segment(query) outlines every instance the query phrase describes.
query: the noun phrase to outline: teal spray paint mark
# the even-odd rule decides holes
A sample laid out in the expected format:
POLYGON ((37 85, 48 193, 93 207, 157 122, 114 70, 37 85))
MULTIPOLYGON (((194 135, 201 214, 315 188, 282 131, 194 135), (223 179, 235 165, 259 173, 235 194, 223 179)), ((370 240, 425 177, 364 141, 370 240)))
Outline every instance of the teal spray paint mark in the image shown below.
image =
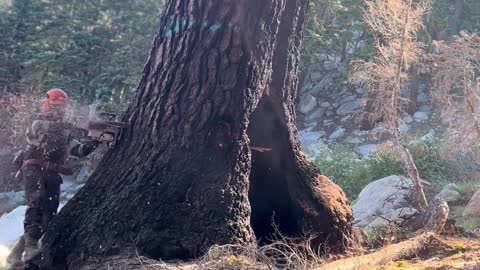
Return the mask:
POLYGON ((209 27, 209 29, 210 31, 215 32, 219 30, 222 26, 221 24, 215 24, 209 27))
MULTIPOLYGON (((193 21, 187 21, 185 18, 181 23, 177 21, 174 23, 172 25, 165 33, 164 36, 168 38, 180 32, 180 28, 181 24, 183 26, 185 30, 188 29, 192 28, 196 26, 200 26, 202 28, 207 28, 208 26, 208 30, 212 32, 216 32, 221 29, 223 25, 221 24, 216 23, 211 25, 208 21, 197 22, 193 21)), ((231 23, 226 24, 229 28, 233 28, 235 25, 231 23)))

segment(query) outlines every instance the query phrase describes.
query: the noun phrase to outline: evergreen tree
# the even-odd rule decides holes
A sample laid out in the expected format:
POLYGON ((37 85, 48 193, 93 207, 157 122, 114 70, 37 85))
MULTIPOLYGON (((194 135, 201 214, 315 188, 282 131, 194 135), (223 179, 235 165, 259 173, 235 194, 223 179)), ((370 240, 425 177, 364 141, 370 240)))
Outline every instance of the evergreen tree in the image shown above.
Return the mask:
POLYGON ((0 44, 0 88, 5 92, 23 93, 57 87, 65 89, 71 96, 83 103, 101 102, 106 105, 124 103, 136 85, 146 58, 145 52, 150 46, 163 2, 154 0, 138 1, 129 0, 121 1, 96 1, 40 0, 36 1, 16 0, 11 7, 0 10, 0 33, 2 37, 0 44))

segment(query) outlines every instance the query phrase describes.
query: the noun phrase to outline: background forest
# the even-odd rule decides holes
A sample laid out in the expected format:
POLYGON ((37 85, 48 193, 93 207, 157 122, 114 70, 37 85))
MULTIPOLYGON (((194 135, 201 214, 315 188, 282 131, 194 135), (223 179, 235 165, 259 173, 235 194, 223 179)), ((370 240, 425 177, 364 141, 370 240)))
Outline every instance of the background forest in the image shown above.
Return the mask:
MULTIPOLYGON (((2 93, 20 94, 55 87, 66 89, 74 98, 83 103, 101 102, 105 103, 124 104, 135 88, 153 38, 163 3, 163 0, 127 1, 85 1, 41 0, 37 1, 19 0, 2 0, 0 7, 0 53, 0 89, 2 93)), ((320 56, 334 54, 341 58, 341 62, 347 63, 354 58, 368 58, 373 54, 372 37, 367 30, 362 19, 363 0, 314 0, 311 4, 311 17, 308 25, 304 43, 302 69, 304 76, 319 69, 320 56)), ((461 30, 474 33, 480 28, 480 2, 473 0, 434 0, 425 22, 425 32, 421 37, 427 46, 431 45, 432 40, 449 40, 461 30)))
MULTIPOLYGON (((99 104, 102 110, 119 113, 125 110, 129 100, 133 96, 151 45, 163 4, 163 0, 127 1, 99 0, 91 1, 41 0, 37 1, 21 0, 1 0, 0 5, 0 97, 3 105, 0 135, 4 144, 16 143, 14 137, 22 131, 18 124, 18 116, 22 111, 19 107, 23 106, 33 111, 31 102, 48 89, 55 87, 62 88, 80 105, 99 104)), ((348 81, 354 59, 371 60, 375 53, 375 35, 369 30, 363 19, 364 0, 313 0, 311 4, 310 17, 306 30, 301 65, 301 89, 298 95, 298 125, 300 130, 316 131, 338 126, 334 118, 323 126, 314 118, 329 113, 328 107, 322 108, 331 98, 333 105, 342 107, 340 99, 344 98, 346 92, 367 92, 364 88, 357 88, 348 81)), ((405 173, 401 165, 392 161, 392 170, 381 173, 383 165, 373 164, 372 170, 365 164, 357 164, 345 141, 336 140, 336 136, 351 131, 347 128, 332 129, 329 139, 324 141, 333 147, 315 145, 315 150, 310 152, 308 142, 305 151, 312 155, 328 175, 339 182, 353 200, 366 183, 393 173, 405 173), (337 156, 333 159, 318 154, 323 147, 337 156), (344 166, 337 166, 339 161, 344 166)), ((418 39, 424 46, 426 55, 435 51, 434 40, 443 40, 449 43, 462 31, 474 34, 480 30, 480 2, 475 0, 434 0, 431 4, 424 19, 424 27, 418 34, 418 39)), ((410 70, 413 75, 410 80, 419 87, 430 88, 435 72, 427 67, 420 73, 415 67, 410 70)), ((452 175, 458 164, 450 164, 446 177, 444 172, 436 175, 437 169, 427 168, 420 170, 421 176, 445 180, 452 175)), ((423 93, 407 89, 411 103, 408 110, 412 116, 420 106, 416 101, 423 93)), ((414 137, 427 134, 429 130, 413 130, 414 137)), ((429 161, 440 158, 428 156, 429 161)), ((424 161, 417 157, 420 167, 424 161)), ((307 133, 303 141, 310 141, 307 133)))

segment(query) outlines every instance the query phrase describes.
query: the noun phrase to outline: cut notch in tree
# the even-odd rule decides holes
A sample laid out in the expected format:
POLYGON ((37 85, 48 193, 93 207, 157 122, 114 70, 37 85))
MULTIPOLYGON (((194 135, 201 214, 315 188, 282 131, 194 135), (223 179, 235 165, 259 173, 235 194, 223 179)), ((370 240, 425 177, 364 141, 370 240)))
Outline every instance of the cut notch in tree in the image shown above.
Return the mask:
POLYGON ((80 266, 86 257, 115 254, 128 247, 136 248, 144 256, 157 259, 186 259, 199 256, 214 244, 253 244, 256 238, 266 239, 272 230, 270 225, 273 214, 280 228, 286 235, 315 234, 314 246, 324 244, 332 251, 342 251, 348 246, 352 229, 352 212, 345 194, 308 161, 301 151, 295 126, 294 100, 296 95, 299 52, 309 0, 229 1, 172 0, 167 3, 154 44, 140 83, 136 100, 130 107, 125 118, 129 124, 124 137, 105 157, 85 186, 61 211, 44 238, 44 253, 50 267, 80 266), (272 149, 268 152, 250 152, 249 144, 272 149))

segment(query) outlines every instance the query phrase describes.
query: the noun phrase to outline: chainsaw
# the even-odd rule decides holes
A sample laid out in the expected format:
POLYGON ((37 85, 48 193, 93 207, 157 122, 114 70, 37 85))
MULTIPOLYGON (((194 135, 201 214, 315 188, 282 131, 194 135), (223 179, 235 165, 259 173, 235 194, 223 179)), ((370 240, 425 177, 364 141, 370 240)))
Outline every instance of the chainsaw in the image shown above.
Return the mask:
POLYGON ((116 121, 117 115, 111 113, 103 112, 97 112, 93 107, 93 111, 91 110, 87 119, 84 117, 80 117, 80 119, 76 119, 74 126, 79 129, 84 131, 86 134, 86 136, 94 140, 104 143, 113 143, 117 142, 120 138, 124 129, 127 127, 126 123, 116 121))

